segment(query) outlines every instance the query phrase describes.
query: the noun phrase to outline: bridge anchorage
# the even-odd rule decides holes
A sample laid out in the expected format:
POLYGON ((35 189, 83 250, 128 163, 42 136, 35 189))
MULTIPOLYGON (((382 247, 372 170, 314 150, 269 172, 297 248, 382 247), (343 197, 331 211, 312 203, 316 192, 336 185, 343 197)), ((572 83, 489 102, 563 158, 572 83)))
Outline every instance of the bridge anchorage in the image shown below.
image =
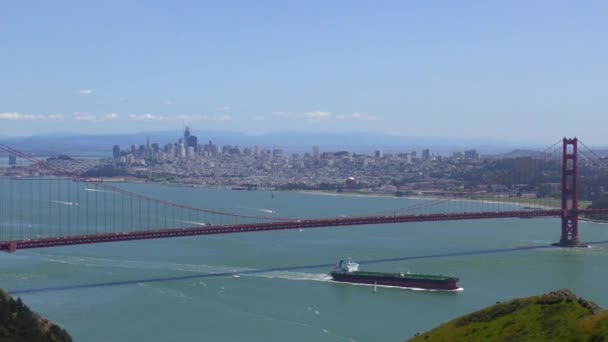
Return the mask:
POLYGON ((562 188, 561 199, 561 237, 559 242, 553 244, 554 246, 563 247, 589 247, 588 245, 580 242, 578 230, 579 222, 578 191, 579 186, 578 171, 578 140, 576 137, 572 139, 564 138, 563 141, 562 164, 562 175, 561 184, 562 188))

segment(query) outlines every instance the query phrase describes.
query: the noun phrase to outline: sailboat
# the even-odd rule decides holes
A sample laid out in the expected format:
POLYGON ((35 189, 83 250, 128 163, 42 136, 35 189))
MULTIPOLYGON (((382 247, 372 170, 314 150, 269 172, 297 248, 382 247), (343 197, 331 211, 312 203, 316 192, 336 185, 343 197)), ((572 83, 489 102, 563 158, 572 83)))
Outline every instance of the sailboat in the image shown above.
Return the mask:
POLYGON ((374 283, 373 292, 375 293, 379 292, 377 290, 377 282, 374 283))

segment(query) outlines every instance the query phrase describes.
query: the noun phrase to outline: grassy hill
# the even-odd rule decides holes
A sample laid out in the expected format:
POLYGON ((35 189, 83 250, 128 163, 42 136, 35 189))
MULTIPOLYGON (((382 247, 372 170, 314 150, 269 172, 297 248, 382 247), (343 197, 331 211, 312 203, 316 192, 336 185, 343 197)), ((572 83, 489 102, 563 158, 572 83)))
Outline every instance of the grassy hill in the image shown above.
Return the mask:
POLYGON ((22 342, 71 342, 72 340, 66 331, 30 310, 19 298, 15 300, 9 296, 6 292, 0 290, 0 342, 13 342, 17 341, 22 342))
POLYGON ((413 342, 462 341, 587 341, 599 342, 608 340, 608 311, 603 310, 593 303, 577 297, 569 290, 560 290, 543 295, 520 299, 515 299, 505 303, 500 303, 453 320, 425 333, 419 334, 409 340, 413 342))

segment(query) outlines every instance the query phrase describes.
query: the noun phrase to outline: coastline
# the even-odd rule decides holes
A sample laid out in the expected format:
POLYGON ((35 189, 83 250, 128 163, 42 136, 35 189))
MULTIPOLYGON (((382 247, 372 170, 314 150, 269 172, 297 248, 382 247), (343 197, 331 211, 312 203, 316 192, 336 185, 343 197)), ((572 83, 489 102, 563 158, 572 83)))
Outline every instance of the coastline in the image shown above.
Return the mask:
POLYGON ((523 203, 515 201, 504 200, 502 201, 489 199, 487 200, 482 198, 476 199, 462 198, 458 198, 443 196, 396 196, 391 193, 369 193, 369 194, 354 192, 341 192, 317 190, 296 190, 292 191, 283 191, 286 192, 294 192, 304 194, 313 195, 336 196, 363 197, 374 198, 374 197, 381 198, 388 198, 412 200, 447 200, 445 201, 453 200, 461 202, 481 202, 489 204, 505 204, 523 207, 528 206, 532 206, 536 209, 550 210, 560 208, 557 206, 553 206, 545 204, 533 203, 523 203))
MULTIPOLYGON (((529 207, 531 210, 536 209, 548 210, 559 209, 558 200, 553 198, 533 199, 523 203, 509 197, 497 198, 480 198, 476 199, 451 197, 434 195, 424 196, 419 195, 411 196, 405 195, 401 196, 397 196, 393 193, 349 191, 338 192, 334 190, 279 190, 267 188, 263 188, 254 190, 239 189, 239 190, 232 189, 232 186, 214 186, 194 184, 180 183, 157 182, 151 181, 133 182, 128 180, 122 183, 145 184, 151 184, 170 187, 185 188, 193 188, 215 190, 244 191, 254 191, 284 193, 295 193, 309 195, 334 196, 356 197, 369 198, 385 198, 424 201, 422 200, 445 200, 447 201, 452 200, 462 202, 482 202, 488 204, 504 204, 522 207, 529 207), (556 203, 553 205, 539 202, 546 202, 549 201, 556 203)), ((581 220, 600 224, 605 222, 581 218, 581 220)), ((580 201, 582 209, 591 203, 580 201)))

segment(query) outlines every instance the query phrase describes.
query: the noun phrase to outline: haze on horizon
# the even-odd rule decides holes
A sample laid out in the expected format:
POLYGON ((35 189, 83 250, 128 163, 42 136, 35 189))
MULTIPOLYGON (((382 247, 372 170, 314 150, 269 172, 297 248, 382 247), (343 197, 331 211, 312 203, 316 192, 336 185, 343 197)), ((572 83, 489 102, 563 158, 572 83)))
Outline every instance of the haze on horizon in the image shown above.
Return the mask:
POLYGON ((228 1, 123 2, 113 0, 95 4, 72 1, 35 2, 26 1, 5 3, 0 14, 0 39, 3 51, 0 66, 0 136, 22 136, 65 131, 89 134, 139 132, 178 129, 188 124, 199 130, 229 130, 250 133, 285 131, 346 132, 362 131, 412 136, 428 136, 550 143, 564 136, 578 136, 588 144, 608 145, 605 137, 608 78, 608 45, 604 42, 608 32, 608 2, 535 1, 489 2, 413 1, 309 1, 300 3, 228 1))

